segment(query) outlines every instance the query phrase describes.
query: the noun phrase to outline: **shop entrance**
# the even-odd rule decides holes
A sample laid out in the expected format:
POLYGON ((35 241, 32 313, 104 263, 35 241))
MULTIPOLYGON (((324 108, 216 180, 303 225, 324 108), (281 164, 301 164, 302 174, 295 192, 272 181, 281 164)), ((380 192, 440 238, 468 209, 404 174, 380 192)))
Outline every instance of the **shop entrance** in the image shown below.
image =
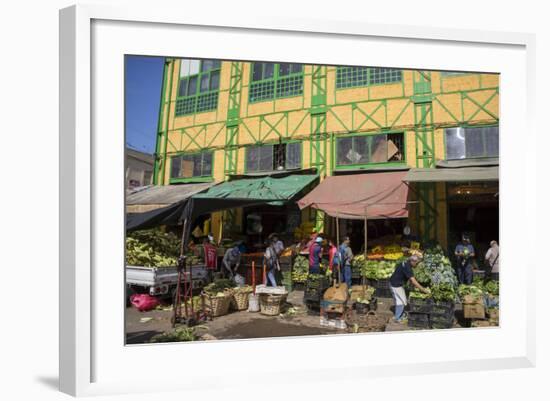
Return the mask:
MULTIPOLYGON (((406 225, 406 219, 372 219, 367 221, 367 227, 368 231, 367 236, 368 247, 371 248, 373 244, 376 244, 385 238, 387 238, 389 242, 394 242, 394 238, 402 234, 404 226, 406 225)), ((364 247, 365 234, 364 227, 364 220, 354 220, 342 219, 340 222, 340 240, 341 242, 344 236, 350 236, 351 247, 354 254, 358 254, 362 252, 364 247)))
POLYGON ((482 263, 482 258, 489 246, 489 241, 494 240, 499 241, 499 213, 498 190, 498 182, 483 182, 481 183, 455 184, 447 184, 448 221, 449 231, 448 235, 449 253, 452 254, 457 243, 460 241, 462 233, 468 233, 478 256, 478 263, 482 263))

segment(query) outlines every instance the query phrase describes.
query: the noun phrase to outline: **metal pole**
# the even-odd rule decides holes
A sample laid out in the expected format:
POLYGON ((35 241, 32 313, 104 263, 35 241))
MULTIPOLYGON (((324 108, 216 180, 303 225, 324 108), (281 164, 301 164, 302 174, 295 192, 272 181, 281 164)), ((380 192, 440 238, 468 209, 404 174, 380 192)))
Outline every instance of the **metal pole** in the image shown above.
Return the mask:
POLYGON ((364 227, 364 254, 366 257, 367 253, 367 236, 368 232, 367 221, 366 208, 365 208, 364 227))
POLYGON ((337 215, 336 218, 336 231, 337 241, 336 246, 338 247, 340 243, 339 228, 339 219, 337 215))

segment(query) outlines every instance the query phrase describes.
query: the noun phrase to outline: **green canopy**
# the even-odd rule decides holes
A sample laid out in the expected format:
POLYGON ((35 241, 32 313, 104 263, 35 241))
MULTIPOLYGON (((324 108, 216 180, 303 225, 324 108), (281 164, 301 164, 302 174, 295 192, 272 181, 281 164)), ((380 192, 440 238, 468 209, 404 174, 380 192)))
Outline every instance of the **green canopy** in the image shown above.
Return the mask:
POLYGON ((292 198, 319 177, 317 174, 296 174, 279 177, 275 176, 267 176, 259 178, 247 178, 224 182, 218 185, 211 187, 205 192, 193 195, 193 199, 223 199, 240 200, 263 201, 267 202, 280 201, 286 201, 292 198))

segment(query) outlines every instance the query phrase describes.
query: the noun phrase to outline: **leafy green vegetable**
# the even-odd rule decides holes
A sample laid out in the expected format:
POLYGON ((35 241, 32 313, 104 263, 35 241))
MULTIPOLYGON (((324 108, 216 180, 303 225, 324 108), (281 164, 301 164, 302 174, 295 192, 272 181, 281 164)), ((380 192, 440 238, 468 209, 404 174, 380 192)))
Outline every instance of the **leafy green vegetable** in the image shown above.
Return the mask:
POLYGON ((297 256, 294 262, 292 270, 292 282, 298 282, 302 283, 307 281, 309 270, 309 263, 306 257, 301 256, 297 256))
POLYGON ((126 239, 126 261, 127 265, 154 267, 163 267, 176 266, 180 251, 180 242, 178 237, 172 233, 167 233, 163 232, 158 229, 135 231, 129 234, 126 239))
POLYGON ((495 296, 499 295, 499 283, 500 282, 491 280, 486 283, 484 287, 485 291, 489 294, 495 296))
POLYGON ((456 292, 454 287, 451 284, 443 283, 442 284, 436 285, 431 287, 431 293, 434 300, 438 302, 441 301, 456 301, 456 292))
POLYGON ((199 329, 207 329, 207 326, 196 326, 192 327, 183 327, 177 328, 170 332, 166 332, 153 336, 150 341, 152 343, 177 342, 195 341, 199 339, 199 337, 196 332, 199 329))
POLYGON ((229 279, 218 279, 204 287, 204 291, 209 295, 215 296, 219 293, 223 293, 225 291, 224 290, 232 288, 236 286, 235 282, 233 280, 229 279))
POLYGON ((469 285, 461 284, 458 289, 458 293, 461 298, 463 298, 466 296, 471 296, 474 298, 478 298, 483 296, 484 294, 483 290, 477 286, 473 285, 469 285))
POLYGON ((431 294, 426 294, 416 289, 412 291, 411 291, 409 295, 410 298, 421 299, 426 299, 431 298, 431 294))

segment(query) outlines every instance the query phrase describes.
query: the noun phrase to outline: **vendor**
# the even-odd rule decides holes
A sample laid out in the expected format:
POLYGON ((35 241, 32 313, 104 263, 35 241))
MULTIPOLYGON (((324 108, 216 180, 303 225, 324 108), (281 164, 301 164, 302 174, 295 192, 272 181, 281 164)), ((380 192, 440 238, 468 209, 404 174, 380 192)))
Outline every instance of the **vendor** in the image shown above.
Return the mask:
POLYGON ((342 281, 346 283, 349 289, 351 288, 352 282, 352 275, 351 262, 353 258, 353 254, 350 245, 351 242, 350 237, 346 236, 343 241, 340 247, 339 251, 341 256, 342 276, 342 281))
POLYGON ((473 247, 470 242, 469 236, 466 234, 462 234, 462 242, 458 244, 455 249, 455 255, 457 259, 457 274, 459 283, 468 285, 472 284, 473 278, 473 261, 475 256, 475 252, 473 247))
POLYGON ((217 268, 217 250, 215 246, 211 242, 208 237, 204 237, 203 242, 204 256, 205 266, 207 270, 210 281, 212 281, 214 277, 214 272, 217 268))
POLYGON ((281 256, 280 255, 284 249, 284 245, 283 243, 279 238, 277 233, 272 233, 268 238, 273 246, 275 251, 277 254, 277 256, 281 256))
POLYGON ((405 283, 409 282, 416 288, 422 292, 429 294, 430 290, 420 285, 414 276, 413 269, 417 266, 420 261, 420 257, 417 255, 413 255, 406 260, 397 264, 394 272, 390 278, 390 288, 392 292, 395 304, 394 321, 399 322, 402 320, 404 309, 407 304, 407 299, 404 287, 405 283))
POLYGON ((222 264, 225 270, 231 279, 233 279, 240 265, 241 252, 240 248, 241 242, 236 243, 234 247, 228 249, 223 257, 222 264))
POLYGON ((309 270, 310 274, 320 274, 320 266, 322 255, 322 248, 321 243, 322 245, 323 239, 318 236, 313 244, 309 248, 309 270))
POLYGON ((277 284, 277 272, 280 271, 279 255, 276 249, 277 237, 271 237, 271 240, 264 254, 268 271, 265 285, 270 285, 276 288, 277 284))
POLYGON ((336 245, 332 239, 329 239, 328 244, 329 265, 329 269, 331 270, 333 278, 338 277, 339 280, 341 280, 340 276, 340 254, 336 245))

